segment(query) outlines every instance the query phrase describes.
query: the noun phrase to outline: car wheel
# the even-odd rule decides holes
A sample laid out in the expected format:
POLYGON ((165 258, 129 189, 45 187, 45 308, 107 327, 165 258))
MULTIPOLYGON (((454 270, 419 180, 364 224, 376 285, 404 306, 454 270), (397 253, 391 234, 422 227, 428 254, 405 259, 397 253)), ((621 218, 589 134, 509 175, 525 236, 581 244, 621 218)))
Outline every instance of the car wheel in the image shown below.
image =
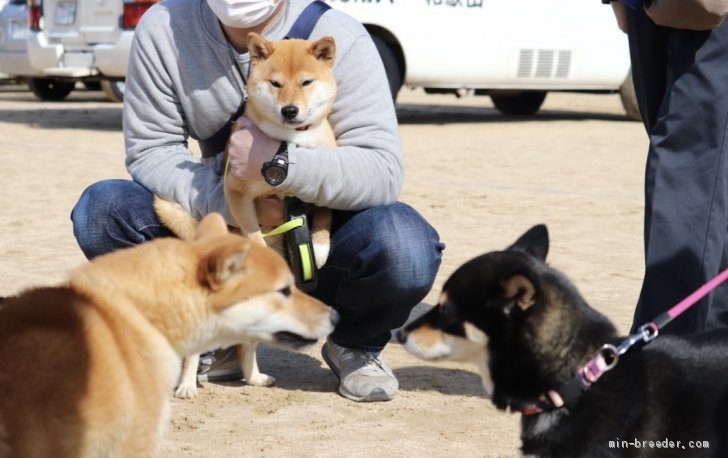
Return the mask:
POLYGON ((641 115, 639 109, 631 71, 630 71, 621 86, 619 90, 620 97, 628 119, 635 121, 642 121, 641 115))
POLYGON ((114 102, 122 102, 124 97, 125 84, 124 80, 110 80, 106 79, 101 81, 101 88, 109 101, 114 102))
POLYGON ((389 45, 382 39, 372 34, 372 39, 379 53, 384 66, 387 78, 389 82, 390 92, 394 101, 396 101, 397 96, 403 82, 402 79, 402 73, 396 57, 389 45))
POLYGON ((75 87, 75 82, 61 81, 50 78, 33 78, 28 80, 28 86, 35 96, 42 100, 53 101, 59 101, 65 99, 75 87))
POLYGON ((509 95, 503 95, 491 94, 490 96, 493 103, 498 111, 505 115, 520 116, 527 116, 535 114, 540 108, 546 97, 547 92, 541 91, 530 91, 509 95))

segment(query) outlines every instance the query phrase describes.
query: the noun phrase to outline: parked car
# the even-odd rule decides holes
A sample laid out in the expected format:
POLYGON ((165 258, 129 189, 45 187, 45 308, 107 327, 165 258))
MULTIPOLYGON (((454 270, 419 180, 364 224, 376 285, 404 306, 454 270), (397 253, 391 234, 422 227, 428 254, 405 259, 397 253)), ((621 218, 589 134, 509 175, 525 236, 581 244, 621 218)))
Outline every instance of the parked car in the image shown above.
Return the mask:
POLYGON ((28 11, 26 0, 0 0, 0 72, 9 76, 29 76, 39 74, 31 66, 27 55, 28 11))
POLYGON ((14 9, 12 19, 5 20, 4 15, 0 15, 0 26, 5 42, 0 43, 0 72, 17 76, 28 82, 29 87, 40 98, 48 100, 61 100, 68 96, 79 80, 89 87, 99 86, 111 101, 123 100, 124 81, 130 48, 134 30, 144 12, 159 0, 144 0, 140 1, 118 0, 79 1, 75 0, 11 0, 4 10, 12 5, 14 9))
POLYGON ((529 115, 538 111, 549 91, 578 91, 604 93, 620 93, 627 115, 633 119, 640 119, 631 78, 630 61, 626 36, 618 30, 610 8, 605 7, 598 1, 572 0, 348 0, 326 0, 335 8, 345 12, 360 20, 370 33, 378 49, 387 72, 393 98, 403 85, 422 87, 429 93, 452 93, 461 95, 472 90, 476 95, 489 95, 498 110, 507 115, 529 115))
MULTIPOLYGON (((44 100, 62 100, 74 89, 76 81, 73 79, 49 77, 31 66, 27 48, 27 44, 29 28, 29 12, 27 0, 0 0, 0 70, 4 75, 6 80, 25 82, 36 96, 44 100)), ((87 79, 83 83, 88 87, 94 89, 100 89, 99 82, 87 79)))

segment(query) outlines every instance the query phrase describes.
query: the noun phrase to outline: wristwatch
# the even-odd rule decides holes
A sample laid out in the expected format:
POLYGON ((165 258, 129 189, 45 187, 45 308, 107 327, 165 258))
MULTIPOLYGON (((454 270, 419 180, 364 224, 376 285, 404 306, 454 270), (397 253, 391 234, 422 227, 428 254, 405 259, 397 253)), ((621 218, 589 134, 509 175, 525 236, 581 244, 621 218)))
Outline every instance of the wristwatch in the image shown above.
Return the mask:
POLYGON ((287 142, 283 141, 280 146, 273 159, 263 164, 261 169, 261 173, 268 184, 275 187, 281 184, 287 178, 289 164, 288 155, 287 142))

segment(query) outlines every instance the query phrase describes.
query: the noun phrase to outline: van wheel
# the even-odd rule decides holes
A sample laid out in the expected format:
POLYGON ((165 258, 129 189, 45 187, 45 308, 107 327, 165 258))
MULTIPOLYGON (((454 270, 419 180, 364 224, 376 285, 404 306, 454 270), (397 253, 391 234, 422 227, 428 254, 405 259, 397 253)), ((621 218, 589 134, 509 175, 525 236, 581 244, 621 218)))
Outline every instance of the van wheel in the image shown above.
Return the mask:
POLYGON ((101 88, 109 101, 114 102, 123 102, 125 86, 125 80, 111 80, 105 79, 101 81, 101 88))
POLYGON ((393 101, 396 101, 397 96, 403 82, 402 79, 402 73, 396 57, 389 45, 382 39, 372 34, 372 39, 379 53, 384 66, 389 85, 390 91, 393 101))
POLYGON ((35 96, 42 100, 53 101, 58 101, 66 99, 75 86, 75 82, 61 81, 50 78, 32 78, 28 80, 29 88, 35 96))
POLYGON ((630 71, 621 86, 619 90, 620 97, 628 119, 635 121, 642 121, 632 77, 632 72, 630 71))
POLYGON ((101 90, 101 86, 100 81, 83 81, 83 83, 82 83, 85 88, 86 89, 90 91, 99 91, 101 90))
POLYGON ((546 97, 547 92, 541 91, 528 91, 510 95, 503 95, 491 94, 490 96, 493 103, 498 111, 505 115, 518 116, 527 116, 535 114, 540 108, 546 97))

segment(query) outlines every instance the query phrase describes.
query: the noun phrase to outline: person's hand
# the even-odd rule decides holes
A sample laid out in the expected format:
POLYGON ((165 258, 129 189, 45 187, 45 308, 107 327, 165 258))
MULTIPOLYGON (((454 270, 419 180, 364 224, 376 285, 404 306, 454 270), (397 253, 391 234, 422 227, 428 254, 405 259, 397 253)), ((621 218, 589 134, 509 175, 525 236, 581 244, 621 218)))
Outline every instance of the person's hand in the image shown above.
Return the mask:
POLYGON ((626 15, 625 5, 620 1, 612 1, 611 4, 619 29, 624 33, 628 33, 628 29, 626 15))
POLYGON ((280 146, 280 141, 272 139, 255 126, 249 118, 241 117, 237 120, 238 129, 230 136, 228 151, 230 167, 230 173, 235 177, 242 180, 262 180, 261 168, 263 163, 270 161, 274 156, 280 146))

